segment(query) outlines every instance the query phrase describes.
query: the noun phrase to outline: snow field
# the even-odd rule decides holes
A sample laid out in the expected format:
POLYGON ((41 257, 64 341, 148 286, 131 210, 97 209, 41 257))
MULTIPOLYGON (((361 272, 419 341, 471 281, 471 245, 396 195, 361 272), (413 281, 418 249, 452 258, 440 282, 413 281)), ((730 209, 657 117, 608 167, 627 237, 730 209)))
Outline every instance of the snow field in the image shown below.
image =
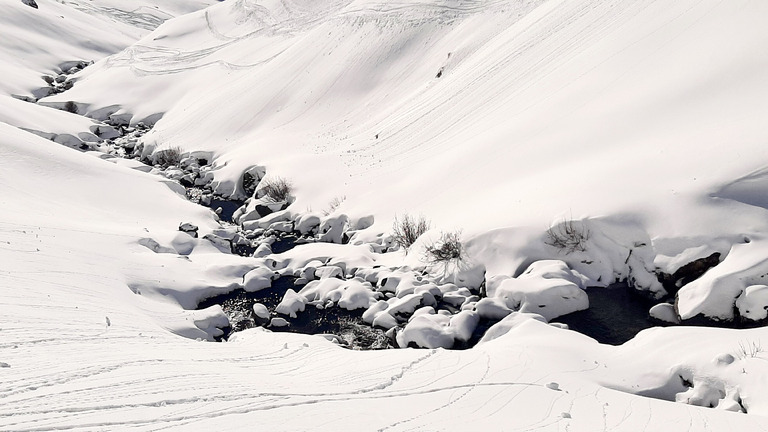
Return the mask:
MULTIPOLYGON (((764 329, 653 328, 620 347, 605 346, 547 321, 589 305, 582 288, 625 279, 650 298, 667 294, 656 277, 718 252, 720 263, 695 280, 678 287, 675 305, 655 307, 656 318, 765 318, 765 126, 765 5, 752 2, 682 1, 671 5, 650 1, 506 2, 226 1, 170 21, 149 33, 161 19, 196 9, 208 2, 139 2, 128 12, 115 2, 39 2, 40 9, 5 0, 1 67, 7 78, 0 86, 0 290, 4 313, 0 314, 0 429, 245 428, 362 430, 446 429, 595 430, 762 429, 767 413, 764 329), (219 306, 193 311, 201 299, 241 288, 251 292, 267 288, 279 276, 297 276, 304 287, 287 295, 277 312, 289 316, 319 305, 362 310, 365 322, 391 330, 399 345, 429 348, 353 353, 319 337, 246 330, 222 344, 196 342, 217 338, 228 321, 219 306), (179 147, 186 163, 161 170, 170 180, 146 174, 148 166, 108 157, 99 136, 146 121, 155 127, 146 135, 128 135, 142 156, 157 161, 159 152, 179 147), (241 228, 222 227, 212 213, 186 201, 178 181, 210 184, 215 194, 249 200, 234 218, 241 228), (404 255, 388 235, 394 215, 426 213, 436 225, 404 255), (462 260, 436 263, 423 259, 442 229, 464 228, 462 260), (284 177, 296 187, 289 201, 271 203, 246 188, 245 173, 254 179, 284 177), (34 104, 10 97, 35 98, 50 90, 42 74, 54 77, 79 60, 98 62, 63 79, 73 88, 34 104), (468 339, 480 319, 501 319, 471 351, 443 350, 468 339), (249 232, 270 233, 247 259, 228 253, 249 232), (271 246, 286 231, 317 240, 276 255, 271 246), (569 230, 570 223, 583 238, 566 252, 552 236, 569 230), (89 158, 56 144, 94 149, 89 158), (80 115, 60 111, 71 99, 80 115), (186 222, 198 230, 178 230, 186 222)), ((275 328, 289 323, 262 306, 253 310, 275 328)))

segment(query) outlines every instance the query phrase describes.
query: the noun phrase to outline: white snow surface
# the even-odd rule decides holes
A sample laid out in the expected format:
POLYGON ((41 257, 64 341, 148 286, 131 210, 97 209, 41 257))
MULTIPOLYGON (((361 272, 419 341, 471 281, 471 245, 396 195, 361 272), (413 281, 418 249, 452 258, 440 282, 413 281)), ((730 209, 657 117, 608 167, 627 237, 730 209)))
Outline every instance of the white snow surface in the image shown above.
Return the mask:
MULTIPOLYGON (((224 2, 170 21, 125 50, 85 70, 74 90, 49 98, 50 104, 76 99, 90 115, 98 116, 108 109, 132 115, 134 120, 163 118, 144 139, 145 153, 171 146, 214 152, 216 184, 220 193, 242 195, 239 180, 243 172, 257 164, 295 184, 295 209, 324 208, 337 197, 346 198, 337 210, 354 217, 374 215, 373 231, 389 231, 393 216, 406 212, 426 214, 441 229, 462 228, 468 237, 502 227, 529 227, 538 232, 564 219, 600 218, 618 230, 592 232, 605 240, 587 255, 604 254, 612 268, 592 269, 591 284, 629 277, 638 288, 663 295, 653 275, 655 255, 661 266, 696 248, 706 256, 768 231, 765 209, 766 125, 768 82, 764 77, 768 31, 760 18, 768 13, 767 3, 684 0, 671 5, 650 0, 625 1, 409 2, 396 5, 372 0, 278 1, 264 3, 242 0, 224 2), (633 245, 642 243, 650 249, 646 254, 623 261, 633 245), (638 232, 641 240, 622 238, 629 231, 638 232), (625 251, 604 251, 613 242, 625 251), (132 91, 114 92, 115 83, 132 91)), ((699 309, 693 296, 684 294, 682 309, 699 309)), ((517 250, 502 259, 531 259, 517 250)), ((556 258, 552 250, 540 259, 556 258)))
MULTIPOLYGON (((0 316, 0 430, 222 429, 317 430, 762 430, 768 428, 768 331, 678 327, 648 329, 620 347, 602 345, 582 334, 552 326, 529 308, 509 313, 471 350, 416 349, 358 352, 341 348, 321 337, 247 329, 224 343, 210 343, 227 321, 220 307, 193 310, 201 299, 240 287, 256 290, 268 287, 276 271, 295 274, 323 264, 360 277, 337 290, 316 290, 317 298, 369 309, 386 327, 398 324, 389 310, 412 312, 436 289, 469 300, 465 287, 495 281, 500 292, 540 296, 554 284, 580 308, 580 287, 626 278, 650 295, 662 294, 653 271, 672 272, 689 261, 720 251, 723 263, 679 290, 675 311, 683 318, 705 315, 728 319, 736 309, 759 320, 767 303, 762 277, 768 270, 767 159, 768 68, 768 3, 742 0, 517 1, 422 0, 396 3, 367 0, 174 1, 38 0, 39 10, 14 0, 0 0, 0 71, 0 316), (341 196, 339 207, 320 220, 330 242, 340 243, 343 226, 355 226, 358 245, 315 244, 256 259, 224 254, 203 236, 220 228, 211 212, 180 197, 176 183, 57 145, 91 138, 91 119, 51 109, 75 100, 82 114, 98 119, 117 113, 137 121, 161 118, 144 141, 146 151, 173 146, 214 154, 216 184, 227 194, 242 194, 241 173, 258 166, 295 184, 293 210, 322 209, 341 196), (371 269, 375 266, 421 265, 428 235, 405 258, 400 251, 379 255, 368 238, 383 246, 394 215, 405 212, 426 214, 438 229, 464 228, 465 257, 460 263, 430 265, 431 272, 443 272, 439 286, 419 279, 415 272, 371 269), (73 89, 34 105, 11 97, 30 96, 69 61, 98 61, 76 75, 73 89), (588 235, 583 248, 567 255, 547 243, 546 227, 570 219, 588 235), (394 299, 376 304, 361 281, 386 275, 394 299), (176 230, 183 221, 199 226, 199 239, 176 230)), ((466 339, 477 313, 467 309, 451 318, 421 311, 399 338, 441 348, 466 339)), ((289 313, 306 297, 292 292, 289 313)))

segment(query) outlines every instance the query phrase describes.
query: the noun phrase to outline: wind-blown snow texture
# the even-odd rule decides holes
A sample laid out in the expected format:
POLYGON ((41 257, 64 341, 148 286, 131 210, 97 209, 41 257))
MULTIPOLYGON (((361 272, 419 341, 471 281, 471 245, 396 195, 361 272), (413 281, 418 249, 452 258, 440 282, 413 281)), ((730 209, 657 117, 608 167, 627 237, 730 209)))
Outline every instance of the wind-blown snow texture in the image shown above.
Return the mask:
MULTIPOLYGON (((160 428, 306 430, 506 429, 515 430, 760 430, 768 428, 766 329, 653 328, 620 347, 601 345, 585 336, 547 324, 536 312, 544 289, 566 293, 560 311, 584 308, 580 287, 626 278, 652 296, 662 292, 653 272, 672 273, 683 265, 719 251, 723 263, 679 289, 675 308, 680 317, 762 317, 768 226, 765 204, 768 126, 768 51, 768 3, 741 1, 416 1, 412 2, 241 0, 184 2, 145 0, 126 6, 119 1, 38 1, 38 10, 14 0, 1 0, 0 71, 0 305, 0 430, 160 428), (375 222, 359 238, 390 230, 392 217, 405 212, 426 214, 438 229, 462 228, 470 270, 445 277, 485 277, 490 295, 527 305, 500 321, 476 348, 462 351, 408 349, 364 352, 346 351, 320 337, 248 330, 221 344, 201 342, 219 335, 227 320, 218 308, 192 310, 200 299, 241 286, 245 275, 264 260, 224 254, 202 237, 219 227, 212 213, 185 200, 168 181, 56 145, 88 139, 94 122, 82 116, 53 109, 75 100, 79 113, 100 120, 112 115, 158 123, 144 139, 145 152, 172 147, 212 153, 217 192, 242 197, 241 173, 257 164, 295 184, 293 210, 325 208, 334 197, 346 197, 337 210, 356 220, 373 214, 375 222), (546 244, 546 228, 566 218, 591 233, 584 249, 567 255, 546 244), (18 99, 41 97, 42 75, 55 75, 78 60, 97 62, 75 75, 72 89, 34 104, 18 99), (182 221, 199 226, 200 239, 176 230, 182 221)), ((374 254, 366 245, 298 247, 280 258, 305 265, 322 254, 351 267, 418 263, 427 235, 409 253, 374 254)), ((489 299, 477 311, 493 315, 509 307, 489 299)), ((426 314, 415 323, 448 333, 426 314)), ((349 308, 376 303, 362 291, 349 308)))

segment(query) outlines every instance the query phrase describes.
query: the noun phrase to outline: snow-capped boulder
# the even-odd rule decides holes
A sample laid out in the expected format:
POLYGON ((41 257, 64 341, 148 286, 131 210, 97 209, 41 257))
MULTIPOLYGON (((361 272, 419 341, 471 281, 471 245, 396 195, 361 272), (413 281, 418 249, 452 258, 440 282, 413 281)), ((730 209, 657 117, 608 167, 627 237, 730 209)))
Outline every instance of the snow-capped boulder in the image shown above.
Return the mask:
POLYGON ((449 327, 452 331, 455 339, 462 342, 467 342, 472 336, 479 322, 480 318, 479 314, 473 311, 468 310, 464 310, 455 315, 450 318, 449 327))
POLYGON ((739 311, 741 317, 754 321, 763 320, 768 317, 768 286, 764 285, 752 285, 745 288, 743 292, 736 301, 736 305, 739 311))
POLYGON ((454 338, 453 331, 447 327, 449 318, 439 314, 432 315, 424 314, 416 317, 405 326, 402 331, 398 332, 396 338, 398 346, 405 347, 413 345, 423 348, 451 348, 454 344, 454 338))
POLYGON ((261 303, 255 303, 252 307, 255 316, 259 318, 265 319, 269 319, 270 315, 270 313, 267 307, 261 303))
POLYGON ((664 322, 676 324, 680 323, 680 320, 674 308, 674 305, 666 303, 661 303, 652 307, 649 311, 649 315, 653 318, 664 322))
POLYGON ((542 261, 531 264, 525 272, 517 278, 503 279, 494 293, 494 297, 502 299, 510 309, 539 314, 543 316, 548 320, 573 312, 589 308, 589 301, 586 293, 579 284, 581 279, 570 271, 563 261, 542 261))
POLYGON ((275 309, 276 312, 281 314, 290 316, 292 318, 297 318, 297 312, 304 311, 307 300, 304 296, 298 294, 292 289, 288 289, 284 295, 282 300, 275 309))
POLYGON ((498 298, 483 298, 476 303, 475 308, 478 315, 482 318, 492 320, 501 320, 513 311, 509 308, 508 308, 503 300, 498 298))
POLYGON ((246 292, 254 292, 271 287, 273 281, 279 278, 279 274, 268 268, 261 266, 259 266, 245 274, 244 278, 243 287, 246 292))
POLYGON ((336 303, 341 299, 345 286, 347 282, 341 279, 331 278, 312 281, 299 291, 299 294, 303 296, 309 302, 319 302, 320 304, 324 304, 328 302, 336 303))

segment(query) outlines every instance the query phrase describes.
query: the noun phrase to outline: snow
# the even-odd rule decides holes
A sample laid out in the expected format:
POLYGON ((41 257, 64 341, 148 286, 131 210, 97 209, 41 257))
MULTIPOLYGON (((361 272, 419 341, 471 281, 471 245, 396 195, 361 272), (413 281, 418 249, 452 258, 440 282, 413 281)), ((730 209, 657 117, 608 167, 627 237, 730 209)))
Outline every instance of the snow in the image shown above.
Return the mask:
POLYGON ((569 269, 567 265, 561 261, 539 261, 534 263, 519 277, 502 280, 494 291, 488 293, 497 301, 486 305, 482 302, 493 299, 483 299, 478 304, 478 312, 482 315, 498 318, 505 316, 512 310, 539 314, 549 320, 573 312, 589 308, 589 300, 586 293, 579 284, 582 280, 569 269), (503 298, 503 302, 498 301, 503 298))
POLYGON ((752 285, 745 288, 744 292, 741 295, 736 301, 736 306, 739 310, 740 316, 756 321, 762 320, 768 317, 768 286, 764 285, 752 285))
MULTIPOLYGON (((495 2, 424 0, 399 4, 369 0, 285 1, 133 1, 38 1, 38 10, 15 0, 2 0, 0 54, 0 255, 0 429, 252 429, 255 423, 271 430, 495 430, 502 426, 523 430, 757 430, 767 428, 766 328, 739 330, 684 326, 646 329, 622 346, 607 346, 547 321, 589 306, 584 286, 605 286, 624 278, 651 298, 666 294, 655 276, 717 252, 722 262, 679 290, 674 305, 658 305, 650 315, 668 321, 698 317, 765 319, 768 221, 765 202, 767 83, 765 79, 768 4, 747 1, 495 2), (103 152, 80 153, 68 148, 93 140, 107 118, 133 124, 145 120, 156 127, 141 139, 145 153, 178 146, 213 161, 206 178, 220 194, 246 198, 242 174, 287 178, 294 186, 292 203, 270 203, 272 214, 262 215, 254 198, 240 215, 249 230, 298 230, 319 240, 276 255, 265 241, 252 258, 228 254, 234 230, 220 226, 213 212, 184 200, 184 189, 133 161, 102 159, 103 152), (275 312, 294 317, 311 302, 335 302, 345 309, 364 309, 364 321, 395 332, 398 343, 426 348, 360 352, 344 349, 322 337, 254 329, 236 333, 227 343, 212 343, 229 321, 219 306, 194 311, 200 300, 240 288, 252 292, 268 288, 278 276, 301 276, 307 284, 299 293, 289 290, 275 312), (403 212, 428 215, 435 227, 409 251, 389 251, 392 219, 403 212), (422 254, 439 233, 462 228, 463 260, 430 264, 422 254), (42 75, 55 76, 82 60, 97 63, 71 75, 73 88, 35 103, 26 102, 49 91, 42 75), (468 340, 481 318, 502 317, 472 350, 445 350, 468 340), (556 247, 550 235, 571 222, 583 239, 573 251, 556 247), (439 299, 462 310, 454 315, 434 311, 439 299), (178 230, 184 223, 198 227, 199 239, 178 230), (54 109, 75 101, 80 115, 54 109)), ((273 317, 270 327, 287 327, 287 319, 273 317)), ((264 305, 253 310, 266 321, 270 313, 264 305)))
POLYGON ((282 300, 275 309, 275 312, 295 318, 297 317, 297 312, 303 311, 305 308, 307 303, 307 299, 292 289, 288 289, 284 295, 282 300))

